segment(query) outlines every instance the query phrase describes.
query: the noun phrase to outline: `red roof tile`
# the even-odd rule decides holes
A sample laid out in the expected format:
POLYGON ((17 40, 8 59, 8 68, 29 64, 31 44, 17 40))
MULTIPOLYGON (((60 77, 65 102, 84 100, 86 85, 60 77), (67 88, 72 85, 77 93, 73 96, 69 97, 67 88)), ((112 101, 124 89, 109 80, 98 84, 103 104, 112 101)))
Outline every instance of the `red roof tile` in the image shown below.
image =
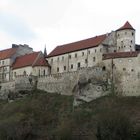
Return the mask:
POLYGON ((9 49, 8 49, 0 51, 0 60, 5 60, 3 59, 11 58, 13 54, 14 55, 16 52, 17 48, 11 48, 9 49))
POLYGON ((40 57, 33 66, 49 66, 49 65, 44 57, 40 57))
POLYGON ((106 36, 107 35, 101 35, 99 36, 98 36, 84 40, 83 40, 76 42, 72 43, 59 46, 58 46, 46 57, 50 57, 59 55, 67 53, 76 51, 85 49, 98 46, 100 44, 105 40, 106 36))
POLYGON ((22 68, 22 67, 31 66, 47 66, 48 65, 46 61, 45 62, 45 58, 41 55, 39 54, 42 52, 32 52, 34 53, 27 54, 23 56, 18 57, 13 65, 13 69, 22 68))
POLYGON ((129 29, 135 30, 129 22, 127 21, 123 26, 116 30, 118 31, 122 30, 129 29))
POLYGON ((103 54, 103 58, 104 60, 109 59, 122 58, 133 57, 137 57, 140 52, 136 51, 134 52, 117 52, 113 53, 103 54))
POLYGON ((27 66, 32 66, 32 65, 40 52, 33 52, 35 53, 27 54, 23 56, 18 57, 13 65, 13 69, 19 68, 27 66))

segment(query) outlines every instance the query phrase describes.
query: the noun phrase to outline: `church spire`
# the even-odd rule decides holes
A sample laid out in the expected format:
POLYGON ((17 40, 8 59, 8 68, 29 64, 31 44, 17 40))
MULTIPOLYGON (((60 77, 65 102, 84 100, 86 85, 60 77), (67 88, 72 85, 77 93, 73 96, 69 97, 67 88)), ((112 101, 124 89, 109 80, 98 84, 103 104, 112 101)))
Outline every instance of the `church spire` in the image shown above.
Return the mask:
POLYGON ((45 43, 44 53, 44 57, 47 57, 47 54, 46 45, 45 43))

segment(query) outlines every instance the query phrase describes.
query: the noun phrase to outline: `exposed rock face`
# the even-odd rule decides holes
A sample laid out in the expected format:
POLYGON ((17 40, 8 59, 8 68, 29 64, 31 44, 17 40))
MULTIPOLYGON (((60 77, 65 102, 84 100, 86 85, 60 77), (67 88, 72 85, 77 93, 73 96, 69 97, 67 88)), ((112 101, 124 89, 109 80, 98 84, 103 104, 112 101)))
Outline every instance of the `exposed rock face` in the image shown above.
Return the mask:
POLYGON ((103 79, 97 79, 94 77, 90 77, 92 78, 87 79, 87 77, 83 75, 82 74, 79 78, 79 80, 77 84, 75 86, 73 90, 75 96, 73 97, 75 97, 74 104, 75 106, 82 102, 82 101, 89 102, 95 99, 106 95, 109 94, 110 88, 110 84, 109 86, 108 81, 104 81, 103 79))

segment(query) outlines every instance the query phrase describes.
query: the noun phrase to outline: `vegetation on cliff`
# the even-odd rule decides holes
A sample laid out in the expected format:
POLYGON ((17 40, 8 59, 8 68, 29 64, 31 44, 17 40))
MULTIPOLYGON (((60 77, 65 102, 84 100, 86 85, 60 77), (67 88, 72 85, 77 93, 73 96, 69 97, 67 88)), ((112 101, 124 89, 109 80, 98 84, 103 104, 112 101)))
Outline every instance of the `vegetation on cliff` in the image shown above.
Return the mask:
POLYGON ((10 103, 5 101, 0 101, 0 140, 86 140, 84 139, 91 140, 126 140, 132 139, 136 140, 140 139, 140 97, 116 97, 112 96, 104 97, 95 100, 89 103, 85 103, 77 107, 73 107, 73 96, 66 96, 55 94, 50 94, 43 91, 33 91, 32 93, 24 98, 15 101, 10 103))

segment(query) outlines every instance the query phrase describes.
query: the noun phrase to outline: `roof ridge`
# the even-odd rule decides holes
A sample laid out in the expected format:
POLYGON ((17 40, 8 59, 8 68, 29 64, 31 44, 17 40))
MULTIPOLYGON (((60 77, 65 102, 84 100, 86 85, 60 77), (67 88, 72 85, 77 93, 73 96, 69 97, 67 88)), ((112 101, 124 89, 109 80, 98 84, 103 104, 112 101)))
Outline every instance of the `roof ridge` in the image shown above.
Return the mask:
POLYGON ((40 57, 41 53, 41 51, 39 51, 38 54, 33 63, 32 66, 33 67, 40 57))
POLYGON ((107 36, 106 34, 102 34, 102 35, 95 36, 90 38, 74 42, 66 44, 59 46, 58 46, 50 52, 48 56, 46 57, 51 57, 64 54, 76 51, 87 49, 92 47, 96 47, 100 44, 105 40, 107 36))
POLYGON ((77 43, 83 41, 89 40, 95 38, 103 36, 107 35, 106 34, 102 34, 100 35, 96 35, 96 36, 85 39, 82 39, 78 41, 76 41, 69 43, 64 44, 56 46, 56 47, 60 47, 71 44, 77 43))

